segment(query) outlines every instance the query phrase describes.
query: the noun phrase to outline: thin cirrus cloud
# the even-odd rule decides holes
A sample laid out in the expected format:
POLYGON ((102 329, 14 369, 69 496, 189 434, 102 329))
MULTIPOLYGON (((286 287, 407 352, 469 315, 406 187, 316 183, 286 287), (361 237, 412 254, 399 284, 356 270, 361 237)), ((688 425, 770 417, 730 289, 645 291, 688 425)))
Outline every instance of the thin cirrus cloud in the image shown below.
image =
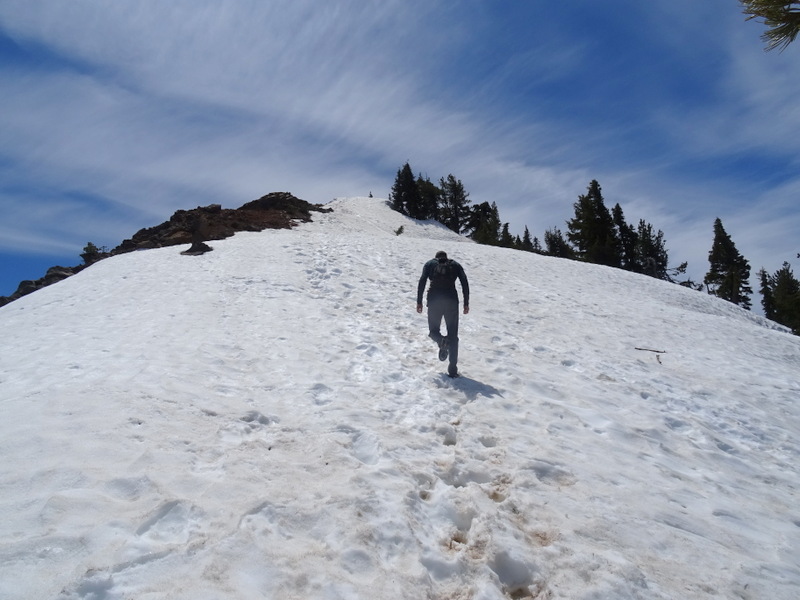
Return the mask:
MULTIPOLYGON (((286 190, 315 203, 346 195, 387 194, 397 169, 406 161, 433 180, 451 173, 462 179, 474 202, 493 201, 516 234, 526 226, 540 239, 547 228, 562 227, 591 178, 600 181, 609 206, 620 202, 630 223, 645 219, 664 231, 673 262, 688 260, 695 280, 703 275, 713 219, 719 216, 752 266, 775 269, 794 256, 800 216, 793 195, 798 186, 798 111, 793 105, 800 79, 796 48, 764 54, 757 27, 726 0, 640 4, 618 0, 598 6, 481 3, 402 1, 206 1, 8 1, 0 5, 0 73, 5 105, 0 118, 0 201, 12 217, 0 224, 0 252, 7 256, 42 254, 44 260, 78 251, 87 240, 113 246, 139 228, 163 221, 175 210, 215 202, 232 207, 271 191, 286 190)), ((0 293, 10 293, 16 272, 0 276, 0 293)))

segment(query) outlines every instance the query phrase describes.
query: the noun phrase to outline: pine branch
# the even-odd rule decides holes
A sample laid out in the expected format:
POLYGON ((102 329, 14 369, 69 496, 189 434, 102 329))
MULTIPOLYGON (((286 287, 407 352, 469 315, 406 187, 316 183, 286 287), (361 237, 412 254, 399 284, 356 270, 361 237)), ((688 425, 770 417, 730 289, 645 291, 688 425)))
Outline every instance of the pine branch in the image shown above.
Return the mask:
POLYGON ((762 20, 769 29, 761 36, 766 45, 765 51, 777 49, 782 51, 795 40, 800 30, 800 1, 796 0, 788 2, 784 0, 739 0, 744 8, 743 13, 749 15, 746 20, 757 19, 762 20))

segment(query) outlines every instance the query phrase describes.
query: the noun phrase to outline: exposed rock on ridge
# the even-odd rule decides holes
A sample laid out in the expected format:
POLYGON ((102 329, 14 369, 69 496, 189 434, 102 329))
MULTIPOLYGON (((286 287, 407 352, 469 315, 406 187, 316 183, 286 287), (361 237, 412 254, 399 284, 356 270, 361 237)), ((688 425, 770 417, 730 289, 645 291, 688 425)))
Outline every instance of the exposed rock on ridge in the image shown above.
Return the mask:
POLYGON ((224 239, 240 231, 261 231, 267 229, 278 229, 291 228, 299 222, 310 222, 312 212, 328 212, 332 210, 299 199, 287 192, 273 192, 243 205, 237 209, 224 209, 218 204, 187 210, 177 210, 168 221, 156 226, 142 229, 109 252, 98 252, 94 254, 82 254, 84 264, 73 267, 51 267, 41 279, 22 281, 13 295, 5 297, 0 295, 1 306, 39 289, 60 281, 107 257, 137 250, 188 244, 193 246, 183 254, 200 254, 212 249, 204 241, 224 239))

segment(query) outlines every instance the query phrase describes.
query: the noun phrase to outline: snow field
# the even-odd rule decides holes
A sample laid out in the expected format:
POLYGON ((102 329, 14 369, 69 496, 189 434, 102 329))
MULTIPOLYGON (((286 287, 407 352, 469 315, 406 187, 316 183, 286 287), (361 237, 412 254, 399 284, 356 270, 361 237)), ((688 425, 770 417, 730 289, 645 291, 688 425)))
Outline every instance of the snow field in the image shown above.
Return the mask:
POLYGON ((434 223, 415 222, 389 210, 380 199, 335 200, 334 210, 290 231, 271 231, 212 242, 214 253, 186 258, 173 247, 118 256, 0 309, 5 348, 0 359, 0 486, 0 597, 13 599, 232 598, 419 599, 588 598, 796 598, 800 581, 800 515, 797 510, 800 340, 759 317, 699 293, 621 271, 472 244, 434 223), (461 379, 448 379, 414 303, 421 265, 441 248, 463 264, 472 288, 471 313, 461 317, 461 379))

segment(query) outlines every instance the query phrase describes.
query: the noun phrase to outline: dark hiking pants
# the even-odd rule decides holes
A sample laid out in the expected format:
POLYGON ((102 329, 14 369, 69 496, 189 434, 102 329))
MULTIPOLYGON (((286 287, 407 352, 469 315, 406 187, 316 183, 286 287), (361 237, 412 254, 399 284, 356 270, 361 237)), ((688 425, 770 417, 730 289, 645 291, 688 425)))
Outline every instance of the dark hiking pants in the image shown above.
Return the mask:
POLYGON ((458 359, 458 351, 459 343, 458 334, 459 312, 459 302, 457 298, 445 297, 432 297, 428 296, 428 311, 429 335, 438 345, 443 336, 440 330, 442 319, 444 319, 446 327, 449 346, 449 365, 455 366, 458 359))

